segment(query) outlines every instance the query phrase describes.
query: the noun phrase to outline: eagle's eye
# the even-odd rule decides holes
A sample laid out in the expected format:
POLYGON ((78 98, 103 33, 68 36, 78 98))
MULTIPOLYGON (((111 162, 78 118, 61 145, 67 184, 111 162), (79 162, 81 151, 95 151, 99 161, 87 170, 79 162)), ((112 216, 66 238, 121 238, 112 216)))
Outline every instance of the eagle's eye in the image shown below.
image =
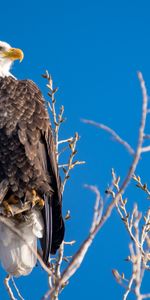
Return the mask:
POLYGON ((0 51, 3 51, 4 49, 4 47, 2 46, 0 46, 0 51))

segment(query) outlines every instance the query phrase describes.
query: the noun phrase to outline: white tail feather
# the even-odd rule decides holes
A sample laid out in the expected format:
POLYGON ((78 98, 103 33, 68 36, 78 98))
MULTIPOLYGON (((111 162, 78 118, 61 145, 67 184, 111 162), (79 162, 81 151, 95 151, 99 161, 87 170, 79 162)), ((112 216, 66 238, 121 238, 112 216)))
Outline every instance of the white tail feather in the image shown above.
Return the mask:
POLYGON ((0 222, 0 260, 4 269, 6 270, 6 272, 14 276, 28 275, 32 270, 36 263, 37 259, 33 252, 29 249, 28 244, 37 252, 37 238, 41 238, 43 235, 43 221, 42 217, 41 212, 36 210, 33 210, 27 213, 27 220, 20 222, 12 218, 7 218, 7 223, 8 221, 12 228, 16 228, 20 233, 22 235, 23 239, 18 236, 10 229, 4 224, 0 222), (23 240, 24 239, 28 242, 27 243, 23 240))

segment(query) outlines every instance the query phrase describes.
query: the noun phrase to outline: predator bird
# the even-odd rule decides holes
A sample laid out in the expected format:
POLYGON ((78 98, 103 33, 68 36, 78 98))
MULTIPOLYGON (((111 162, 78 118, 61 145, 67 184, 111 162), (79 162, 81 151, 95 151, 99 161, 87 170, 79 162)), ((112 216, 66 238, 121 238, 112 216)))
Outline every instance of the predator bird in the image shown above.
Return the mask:
POLYGON ((13 48, 5 42, 0 42, 0 201, 5 208, 11 211, 11 203, 20 203, 20 207, 26 201, 31 201, 31 209, 18 216, 7 217, 8 227, 0 221, 0 260, 5 270, 10 274, 14 276, 28 275, 36 264, 36 257, 28 246, 27 243, 37 252, 37 239, 40 238, 43 256, 43 261, 47 264, 50 253, 55 254, 63 239, 64 235, 64 224, 62 216, 62 205, 61 184, 59 175, 54 141, 48 113, 44 99, 39 89, 32 80, 18 80, 11 74, 10 70, 14 61, 23 59, 23 52, 19 49, 13 48), (10 228, 16 228, 20 233, 23 239, 16 235, 10 228), (42 203, 42 208, 40 211, 36 202, 42 203))

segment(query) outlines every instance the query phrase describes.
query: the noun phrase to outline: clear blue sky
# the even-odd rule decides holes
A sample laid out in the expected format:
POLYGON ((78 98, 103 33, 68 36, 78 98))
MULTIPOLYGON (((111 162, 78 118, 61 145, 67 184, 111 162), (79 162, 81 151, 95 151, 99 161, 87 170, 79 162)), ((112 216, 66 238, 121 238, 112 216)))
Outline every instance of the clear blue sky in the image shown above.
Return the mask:
MULTIPOLYGON (((107 184, 110 180, 110 171, 113 166, 121 176, 125 175, 131 161, 130 157, 123 148, 110 140, 108 135, 96 129, 81 123, 79 118, 89 118, 99 122, 103 122, 112 127, 135 147, 140 116, 141 100, 141 93, 136 73, 138 69, 142 71, 150 92, 150 0, 103 1, 99 0, 81 0, 71 1, 67 0, 19 1, 7 1, 1 1, 0 34, 0 40, 6 41, 15 47, 19 47, 24 50, 25 56, 23 64, 15 63, 13 73, 19 78, 30 78, 38 84, 41 90, 45 93, 45 82, 40 76, 47 68, 53 76, 55 83, 60 88, 57 97, 58 105, 64 104, 67 121, 60 135, 65 138, 78 131, 81 137, 78 148, 78 158, 87 161, 86 165, 78 167, 73 171, 71 179, 66 188, 64 199, 64 213, 70 208, 72 217, 68 223, 66 231, 66 240, 73 239, 77 241, 76 246, 66 249, 69 255, 73 254, 88 232, 93 211, 94 197, 82 188, 84 183, 99 185, 103 196, 107 184)), ((90 249, 81 268, 71 280, 69 285, 60 296, 61 300, 92 299, 121 299, 123 289, 117 285, 110 270, 117 268, 121 271, 128 272, 129 268, 123 259, 128 256, 128 236, 115 210, 113 215, 99 234, 90 249)), ((20 278, 17 282, 26 300, 35 299, 40 299, 47 287, 46 274, 38 266, 29 277, 20 278)), ((149 206, 141 193, 136 191, 133 183, 129 190, 129 195, 130 208, 136 200, 142 210, 149 206)), ((149 156, 145 155, 139 166, 138 172, 143 174, 143 179, 149 183, 149 156)), ((146 276, 144 284, 144 291, 150 291, 150 277, 146 276)), ((7 300, 7 295, 1 283, 0 284, 1 297, 7 300)), ((0 270, 1 278, 4 278, 4 272, 0 270)))

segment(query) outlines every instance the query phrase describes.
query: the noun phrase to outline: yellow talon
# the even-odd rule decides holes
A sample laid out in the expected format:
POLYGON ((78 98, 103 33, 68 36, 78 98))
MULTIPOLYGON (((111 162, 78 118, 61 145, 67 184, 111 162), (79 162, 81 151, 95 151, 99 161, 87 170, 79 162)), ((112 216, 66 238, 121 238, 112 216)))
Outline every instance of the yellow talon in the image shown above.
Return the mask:
POLYGON ((32 195, 31 206, 34 207, 36 205, 38 205, 41 210, 44 206, 44 200, 39 196, 35 190, 32 190, 32 195))
POLYGON ((43 208, 45 204, 43 199, 41 198, 39 198, 39 202, 36 204, 38 204, 40 209, 44 209, 43 208))
POLYGON ((10 206, 6 200, 4 200, 2 204, 4 208, 5 213, 7 214, 5 215, 9 217, 14 215, 13 212, 12 207, 11 209, 11 204, 10 206))
POLYGON ((33 197, 37 197, 37 194, 35 190, 32 190, 32 195, 33 197))

